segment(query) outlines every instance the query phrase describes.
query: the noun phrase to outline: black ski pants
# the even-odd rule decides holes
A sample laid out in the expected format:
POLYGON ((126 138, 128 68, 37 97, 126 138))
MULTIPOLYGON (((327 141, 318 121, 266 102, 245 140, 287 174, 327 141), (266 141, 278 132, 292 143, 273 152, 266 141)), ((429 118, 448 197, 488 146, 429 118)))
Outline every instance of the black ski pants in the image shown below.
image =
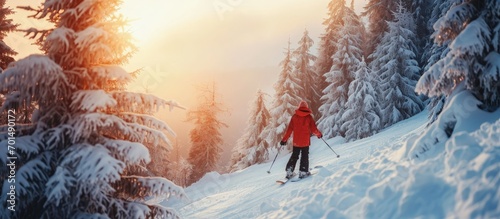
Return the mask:
POLYGON ((309 170, 309 157, 308 159, 309 151, 309 146, 305 147, 298 147, 294 146, 292 154, 288 162, 286 167, 286 171, 291 171, 292 173, 295 169, 296 164, 299 158, 300 153, 301 154, 299 171, 306 172, 310 171, 309 170))

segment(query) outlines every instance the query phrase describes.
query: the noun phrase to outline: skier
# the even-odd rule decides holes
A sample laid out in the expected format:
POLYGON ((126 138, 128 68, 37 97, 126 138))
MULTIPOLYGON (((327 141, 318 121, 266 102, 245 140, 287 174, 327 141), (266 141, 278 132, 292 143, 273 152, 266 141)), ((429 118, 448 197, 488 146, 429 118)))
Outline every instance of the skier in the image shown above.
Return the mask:
POLYGON ((314 120, 310 113, 312 113, 305 101, 301 101, 298 108, 295 112, 290 121, 285 134, 280 144, 285 145, 288 139, 293 131, 293 151, 291 156, 287 164, 286 169, 286 178, 289 179, 293 177, 293 173, 300 154, 301 156, 299 171, 299 178, 303 178, 310 175, 309 168, 309 158, 308 160, 311 132, 319 138, 322 138, 322 133, 318 130, 314 120))

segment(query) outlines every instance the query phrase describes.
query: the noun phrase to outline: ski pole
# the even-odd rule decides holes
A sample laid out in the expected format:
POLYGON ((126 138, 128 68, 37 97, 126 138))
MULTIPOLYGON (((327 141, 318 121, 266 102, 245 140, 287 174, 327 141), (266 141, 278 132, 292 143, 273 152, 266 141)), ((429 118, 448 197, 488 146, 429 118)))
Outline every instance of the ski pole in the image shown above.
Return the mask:
POLYGON ((338 158, 340 157, 341 156, 337 154, 326 141, 322 138, 321 138, 326 145, 337 155, 337 159, 338 158))
POLYGON ((280 148, 279 148, 277 153, 274 159, 270 168, 267 172, 268 174, 272 173, 270 171, 275 162, 275 160, 276 160, 280 150, 282 146, 281 144, 280 148))

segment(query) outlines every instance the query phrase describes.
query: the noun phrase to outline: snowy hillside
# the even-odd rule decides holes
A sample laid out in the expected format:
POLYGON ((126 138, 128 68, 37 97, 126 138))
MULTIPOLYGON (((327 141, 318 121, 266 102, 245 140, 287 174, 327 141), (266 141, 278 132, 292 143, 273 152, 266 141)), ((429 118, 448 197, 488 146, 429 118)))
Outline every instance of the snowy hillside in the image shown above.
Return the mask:
MULTIPOLYGON (((483 152, 478 148, 471 147, 472 152, 463 149, 454 154, 455 162, 444 155, 417 164, 406 157, 406 140, 421 133, 425 130, 427 112, 423 112, 414 117, 396 124, 373 137, 349 143, 339 138, 326 141, 342 156, 338 159, 323 142, 313 137, 310 159, 312 166, 322 166, 318 174, 299 182, 290 182, 282 186, 276 184, 275 180, 284 176, 283 168, 290 154, 278 158, 270 174, 265 173, 270 168, 270 163, 255 165, 236 173, 220 175, 216 173, 207 174, 203 179, 185 190, 190 200, 186 203, 177 203, 173 205, 184 218, 417 218, 476 217, 499 218, 500 214, 498 189, 500 176, 498 145, 491 144, 483 147, 483 152), (462 164, 456 159, 471 160, 472 168, 468 168, 462 164), (460 176, 470 176, 460 182, 455 179, 460 176), (484 172, 474 173, 474 169, 479 172, 484 165, 488 165, 484 172), (457 163, 457 167, 447 166, 452 164, 457 163)), ((498 122, 482 129, 498 130, 500 126, 498 122)), ((500 142, 497 135, 489 135, 491 142, 500 142)))
MULTIPOLYGON (((255 165, 236 173, 220 175, 214 172, 208 174, 198 182, 189 187, 185 190, 190 200, 189 203, 177 203, 173 206, 186 218, 293 218, 297 217, 306 218, 316 218, 324 216, 328 218, 343 216, 350 217, 357 217, 364 216, 376 218, 380 216, 393 216, 398 214, 399 200, 402 196, 403 182, 408 179, 410 164, 406 158, 402 158, 402 147, 404 140, 416 133, 421 133, 425 125, 426 117, 424 112, 417 116, 392 126, 383 132, 370 138, 350 143, 344 143, 343 139, 336 138, 327 141, 341 156, 338 160, 321 140, 313 138, 310 157, 311 166, 323 166, 317 175, 299 182, 290 182, 282 186, 276 184, 275 180, 284 177, 283 169, 290 154, 280 156, 270 174, 265 173, 270 168, 270 163, 255 165)), ((412 211, 405 211, 408 217, 410 213, 421 214, 420 209, 416 208, 412 211)), ((437 217, 444 212, 432 211, 437 217)), ((411 202, 402 203, 402 210, 411 202)), ((428 192, 422 193, 422 199, 426 197, 428 192)), ((446 187, 444 182, 437 188, 446 187)), ((413 192, 417 192, 420 188, 415 188, 413 192)), ((415 198, 415 202, 424 201, 415 198)))

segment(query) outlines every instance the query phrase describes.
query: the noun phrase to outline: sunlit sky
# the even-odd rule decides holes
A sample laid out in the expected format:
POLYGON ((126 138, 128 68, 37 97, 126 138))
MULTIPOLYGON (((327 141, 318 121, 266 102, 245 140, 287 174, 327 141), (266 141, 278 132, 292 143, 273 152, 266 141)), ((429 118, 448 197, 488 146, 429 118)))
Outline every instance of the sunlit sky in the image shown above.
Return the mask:
MULTIPOLYGON (((188 108, 196 107, 197 87, 210 83, 215 82, 222 101, 230 112, 220 117, 229 127, 221 130, 224 142, 223 164, 230 158, 230 150, 243 132, 249 116, 250 104, 255 98, 256 90, 261 89, 272 96, 274 84, 280 71, 279 63, 283 58, 283 53, 289 38, 292 42, 292 48, 296 46, 306 27, 316 46, 323 31, 322 21, 326 17, 328 0, 151 0, 124 0, 121 11, 130 21, 129 29, 135 38, 134 44, 140 49, 124 68, 130 71, 143 68, 143 73, 128 87, 132 91, 148 92, 168 100, 173 99, 188 108)), ((188 134, 193 125, 184 122, 187 110, 176 110, 172 112, 165 110, 159 112, 157 116, 168 123, 177 134, 177 141, 185 153, 190 145, 188 134)), ((40 53, 22 33, 12 33, 4 41, 18 52, 16 59, 22 58, 33 53, 40 53)), ((27 12, 15 10, 19 12, 12 16, 15 23, 21 24, 21 28, 35 27, 42 29, 47 25, 27 17, 27 12)), ((42 0, 7 0, 7 5, 13 8, 20 5, 37 6, 42 0)), ((359 14, 366 0, 355 0, 355 8, 359 14)))

